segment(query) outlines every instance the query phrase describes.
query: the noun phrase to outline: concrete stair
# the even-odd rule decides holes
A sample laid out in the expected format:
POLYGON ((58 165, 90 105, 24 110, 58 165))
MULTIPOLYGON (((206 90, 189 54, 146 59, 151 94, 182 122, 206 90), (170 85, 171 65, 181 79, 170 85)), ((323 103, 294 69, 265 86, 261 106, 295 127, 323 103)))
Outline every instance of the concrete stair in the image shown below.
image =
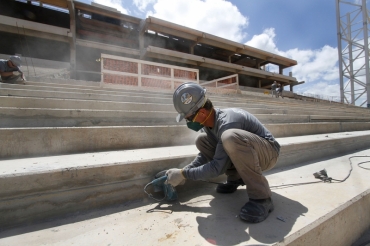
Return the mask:
MULTIPOLYGON (((2 245, 24 245, 37 246, 41 244, 48 245, 138 245, 270 245, 351 245, 361 234, 368 225, 370 219, 369 206, 370 198, 368 186, 363 185, 368 182, 368 174, 355 166, 350 178, 344 183, 319 183, 291 186, 283 185, 315 182, 312 178, 312 173, 325 168, 333 177, 344 178, 350 168, 348 158, 354 155, 370 156, 369 149, 348 155, 343 155, 333 158, 295 165, 290 168, 277 168, 266 174, 272 188, 275 209, 263 223, 255 224, 249 224, 242 221, 238 218, 239 209, 246 201, 245 190, 241 188, 231 195, 223 195, 215 192, 215 185, 200 182, 196 183, 186 182, 187 189, 179 189, 179 202, 168 204, 154 202, 150 200, 127 202, 86 213, 76 212, 69 216, 31 225, 9 229, 0 233, 2 245), (197 189, 186 190, 195 185, 197 189)), ((353 159, 355 163, 365 159, 353 159)))
MULTIPOLYGON (((118 226, 127 234, 120 237, 118 245, 132 245, 140 242, 144 245, 197 244, 212 243, 211 239, 222 244, 237 244, 316 245, 308 243, 323 239, 325 234, 336 240, 325 244, 332 245, 347 245, 359 237, 370 224, 369 219, 359 222, 345 234, 337 233, 330 234, 334 228, 338 229, 345 222, 339 221, 333 229, 325 226, 328 221, 341 219, 349 221, 362 212, 369 214, 370 196, 370 184, 365 181, 370 172, 360 172, 356 166, 352 176, 347 181, 340 184, 320 184, 287 187, 274 191, 275 212, 267 221, 257 225, 248 225, 228 216, 225 223, 235 229, 236 239, 229 235, 224 239, 219 237, 218 229, 208 223, 200 223, 197 216, 209 213, 213 222, 225 219, 221 211, 227 210, 226 214, 238 214, 240 208, 247 200, 241 187, 235 196, 223 197, 214 192, 214 185, 190 181, 184 186, 178 188, 180 203, 173 204, 160 213, 143 213, 155 207, 143 191, 143 187, 151 180, 156 172, 173 167, 181 167, 189 163, 198 152, 193 143, 197 134, 174 120, 176 115, 172 103, 172 92, 142 91, 132 89, 100 88, 98 83, 83 81, 53 80, 43 79, 23 85, 0 84, 0 188, 0 229, 0 244, 9 245, 25 242, 30 245, 49 244, 67 244, 73 239, 51 238, 49 234, 39 235, 60 223, 61 230, 75 234, 75 238, 90 237, 92 244, 99 245, 99 240, 107 240, 108 234, 98 239, 89 234, 92 230, 83 231, 71 229, 66 221, 78 221, 81 226, 91 228, 86 223, 96 225, 110 223, 112 218, 128 221, 118 226), (288 223, 276 220, 276 216, 283 212, 294 213, 298 203, 303 208, 300 215, 296 213, 288 223), (182 230, 175 232, 164 223, 177 223, 179 229, 183 227, 198 236, 188 239, 182 230), (134 240, 128 225, 142 227, 135 237, 140 237, 140 232, 150 233, 143 238, 134 240), (217 208, 205 201, 218 201, 223 205, 217 208), (148 225, 159 214, 156 228, 148 225), (248 234, 235 228, 239 225, 249 229, 248 234), (266 233, 264 226, 275 228, 275 232, 266 233), (228 206, 230 199, 237 199, 238 203, 228 206), (337 194, 343 189, 347 190, 345 196, 337 194), (167 211, 176 211, 170 219, 167 211), (331 193, 329 202, 325 196, 326 192, 331 193), (320 210, 317 200, 326 208, 320 210), (307 218, 299 217, 303 213, 307 214, 307 218), (75 220, 76 212, 81 217, 75 220), (195 232, 197 222, 199 234, 195 232), (19 235, 22 230, 29 233, 19 235), (100 214, 106 214, 98 221, 100 214), (155 230, 159 234, 152 237, 155 230), (175 233, 179 236, 166 236, 175 233), (41 230, 34 230, 37 225, 41 230)), ((349 168, 348 157, 352 155, 370 155, 370 114, 368 109, 336 104, 325 104, 287 100, 254 95, 223 95, 209 94, 210 98, 216 107, 241 107, 254 114, 277 138, 282 147, 281 154, 277 166, 267 174, 271 186, 300 181, 316 181, 311 174, 327 167, 333 168, 333 177, 345 175, 349 168)), ((221 181, 226 177, 221 177, 213 181, 221 181)))

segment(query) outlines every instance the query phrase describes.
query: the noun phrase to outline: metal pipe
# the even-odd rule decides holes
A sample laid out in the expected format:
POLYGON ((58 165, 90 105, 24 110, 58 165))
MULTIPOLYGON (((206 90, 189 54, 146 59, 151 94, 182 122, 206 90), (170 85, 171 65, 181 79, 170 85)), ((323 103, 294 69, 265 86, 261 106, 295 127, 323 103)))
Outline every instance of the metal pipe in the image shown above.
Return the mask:
POLYGON ((336 0, 336 8, 337 26, 337 31, 338 49, 338 60, 340 84, 340 97, 341 103, 344 103, 344 99, 345 97, 344 93, 343 78, 343 69, 342 50, 342 46, 341 41, 342 43, 341 32, 340 13, 339 4, 340 0, 336 0))
POLYGON ((354 79, 353 58, 353 52, 352 47, 353 43, 352 36, 350 15, 351 14, 347 13, 347 23, 349 44, 348 48, 349 50, 349 75, 350 79, 351 97, 351 104, 354 105, 355 105, 354 88, 354 79))
MULTIPOLYGON (((25 57, 24 55, 23 44, 21 34, 19 33, 19 29, 17 21, 16 23, 17 28, 19 39, 20 39, 21 47, 22 52, 24 57, 25 57)), ((27 69, 27 76, 29 76, 29 71, 27 59, 25 58, 27 69)))
POLYGON ((30 52, 26 36, 24 26, 23 27, 23 31, 26 44, 28 50, 29 56, 31 59, 32 66, 34 71, 34 75, 36 76, 36 73, 35 68, 33 63, 33 59, 30 52))
POLYGON ((362 0, 362 8, 364 36, 364 43, 365 61, 366 81, 367 101, 367 108, 370 108, 370 86, 369 61, 369 53, 368 34, 368 24, 367 19, 368 21, 367 9, 366 4, 366 0, 362 0))

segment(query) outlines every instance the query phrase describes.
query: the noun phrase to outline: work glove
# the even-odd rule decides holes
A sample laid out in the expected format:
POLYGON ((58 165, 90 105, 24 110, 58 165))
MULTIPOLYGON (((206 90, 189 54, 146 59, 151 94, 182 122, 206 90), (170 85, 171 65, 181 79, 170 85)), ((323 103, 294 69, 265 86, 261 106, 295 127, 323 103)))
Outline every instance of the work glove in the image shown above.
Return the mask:
POLYGON ((185 182, 185 178, 183 174, 182 173, 182 169, 172 168, 174 169, 170 169, 166 172, 167 178, 167 183, 170 184, 175 187, 179 185, 183 185, 185 182))

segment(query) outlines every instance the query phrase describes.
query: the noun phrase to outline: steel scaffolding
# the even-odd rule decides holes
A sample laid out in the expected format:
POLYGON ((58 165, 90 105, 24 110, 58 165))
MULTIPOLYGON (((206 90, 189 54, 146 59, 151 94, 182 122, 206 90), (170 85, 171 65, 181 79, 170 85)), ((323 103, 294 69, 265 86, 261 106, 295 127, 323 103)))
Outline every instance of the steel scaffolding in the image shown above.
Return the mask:
POLYGON ((340 86, 341 102, 344 103, 360 106, 367 104, 367 107, 370 108, 370 88, 369 65, 369 53, 368 34, 369 14, 366 5, 366 0, 357 0, 353 2, 340 0, 336 0, 337 31, 338 39, 339 68, 340 70, 340 86))

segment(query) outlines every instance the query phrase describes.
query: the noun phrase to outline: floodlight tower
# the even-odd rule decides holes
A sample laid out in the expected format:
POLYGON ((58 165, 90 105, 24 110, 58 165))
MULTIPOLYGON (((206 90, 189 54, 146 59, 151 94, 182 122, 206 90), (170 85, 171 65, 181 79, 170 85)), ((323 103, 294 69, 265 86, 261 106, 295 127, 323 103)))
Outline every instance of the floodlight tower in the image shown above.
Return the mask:
POLYGON ((370 85, 369 62, 368 26, 370 22, 369 15, 366 5, 366 0, 357 0, 353 1, 345 0, 336 0, 337 31, 338 39, 339 68, 340 70, 340 86, 341 102, 354 105, 362 106, 366 104, 368 109, 370 107, 370 85))

